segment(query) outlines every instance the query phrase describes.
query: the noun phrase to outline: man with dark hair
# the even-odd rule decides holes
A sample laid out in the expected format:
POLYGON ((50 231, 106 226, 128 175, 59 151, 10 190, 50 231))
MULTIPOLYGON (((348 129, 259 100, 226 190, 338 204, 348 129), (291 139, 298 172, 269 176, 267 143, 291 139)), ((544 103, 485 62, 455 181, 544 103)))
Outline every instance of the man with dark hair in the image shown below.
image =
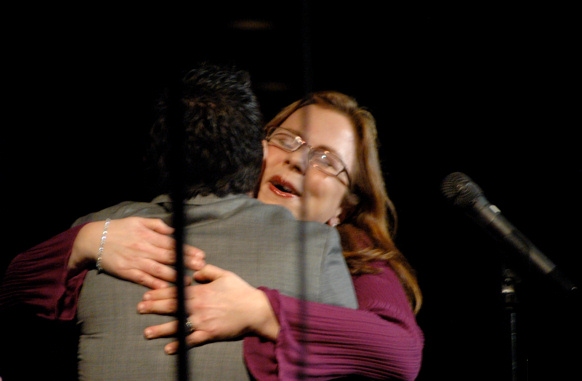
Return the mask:
MULTIPOLYGON (((160 195, 150 202, 124 202, 78 219, 75 224, 130 216, 157 217, 171 224, 174 204, 171 197, 173 181, 171 176, 178 176, 183 190, 184 241, 205 251, 208 263, 233 271, 254 286, 268 286, 288 295, 353 308, 357 307, 352 281, 344 260, 337 231, 319 222, 298 222, 285 207, 264 204, 251 196, 261 174, 264 132, 260 110, 247 73, 235 68, 204 64, 185 75, 178 93, 167 92, 157 104, 157 119, 151 131, 152 151, 160 176, 160 195), (179 158, 178 172, 172 167, 179 158)), ((77 317, 80 334, 79 349, 79 380, 107 379, 173 381, 177 380, 177 358, 164 353, 163 346, 176 338, 148 340, 143 337, 143 328, 174 320, 173 316, 139 315, 135 309, 147 288, 93 269, 87 273, 79 299, 77 317)), ((193 380, 249 380, 243 361, 242 342, 238 340, 208 344, 188 350, 189 373, 193 380)))

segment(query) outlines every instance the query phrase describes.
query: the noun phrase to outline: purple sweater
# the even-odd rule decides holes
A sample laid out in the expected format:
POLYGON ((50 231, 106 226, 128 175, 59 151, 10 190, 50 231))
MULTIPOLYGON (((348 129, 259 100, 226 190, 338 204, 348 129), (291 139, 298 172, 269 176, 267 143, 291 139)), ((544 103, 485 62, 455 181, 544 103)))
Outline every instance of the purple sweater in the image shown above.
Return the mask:
POLYGON ((253 376, 260 380, 329 380, 348 375, 355 375, 384 380, 414 380, 420 370, 424 340, 423 333, 417 324, 397 275, 390 268, 378 263, 377 267, 383 267, 384 271, 379 274, 366 274, 353 277, 359 308, 355 310, 312 302, 304 302, 280 294, 276 291, 261 287, 267 294, 281 325, 281 330, 276 343, 267 342, 255 337, 244 338, 244 354, 247 365, 253 376))

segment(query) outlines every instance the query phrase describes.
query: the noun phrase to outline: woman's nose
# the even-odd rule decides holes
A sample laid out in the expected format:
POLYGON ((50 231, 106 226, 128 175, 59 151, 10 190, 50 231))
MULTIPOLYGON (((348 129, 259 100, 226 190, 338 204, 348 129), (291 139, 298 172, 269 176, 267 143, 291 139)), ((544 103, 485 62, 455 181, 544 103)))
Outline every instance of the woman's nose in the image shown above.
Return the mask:
POLYGON ((303 174, 304 174, 306 170, 308 165, 310 148, 306 145, 300 147, 295 151, 288 153, 288 160, 289 164, 303 174))

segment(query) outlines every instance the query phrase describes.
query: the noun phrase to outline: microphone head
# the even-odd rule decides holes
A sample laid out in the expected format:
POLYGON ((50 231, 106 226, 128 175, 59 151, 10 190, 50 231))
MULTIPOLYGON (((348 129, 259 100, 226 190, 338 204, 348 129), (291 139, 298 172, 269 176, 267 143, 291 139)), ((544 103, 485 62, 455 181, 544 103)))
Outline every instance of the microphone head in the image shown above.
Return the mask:
POLYGON ((478 198, 482 197, 483 193, 482 189, 466 175, 460 172, 455 172, 446 176, 441 183, 441 191, 445 198, 455 206, 462 208, 472 206, 476 202, 478 198))

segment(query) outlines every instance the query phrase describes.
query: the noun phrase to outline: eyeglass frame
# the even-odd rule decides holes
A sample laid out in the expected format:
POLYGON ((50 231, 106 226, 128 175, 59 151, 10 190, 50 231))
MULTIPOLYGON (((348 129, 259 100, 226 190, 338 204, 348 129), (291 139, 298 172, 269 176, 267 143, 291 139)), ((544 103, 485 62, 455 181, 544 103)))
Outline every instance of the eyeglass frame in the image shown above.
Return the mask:
POLYGON ((307 143, 306 140, 296 133, 284 127, 276 126, 278 127, 273 127, 273 130, 266 140, 267 140, 268 144, 281 149, 284 151, 289 153, 298 151, 301 147, 305 146, 309 148, 308 155, 308 163, 313 167, 328 175, 336 177, 342 184, 349 188, 351 184, 351 178, 348 172, 345 164, 338 155, 331 151, 320 148, 315 148, 307 143), (343 168, 339 172, 335 173, 327 171, 316 163, 312 163, 315 151, 319 151, 326 155, 334 158, 343 168), (290 136, 294 136, 294 141, 300 143, 296 148, 291 150, 286 147, 271 142, 272 137, 280 131, 281 129, 290 136), (347 184, 338 176, 345 171, 348 182, 347 184))

